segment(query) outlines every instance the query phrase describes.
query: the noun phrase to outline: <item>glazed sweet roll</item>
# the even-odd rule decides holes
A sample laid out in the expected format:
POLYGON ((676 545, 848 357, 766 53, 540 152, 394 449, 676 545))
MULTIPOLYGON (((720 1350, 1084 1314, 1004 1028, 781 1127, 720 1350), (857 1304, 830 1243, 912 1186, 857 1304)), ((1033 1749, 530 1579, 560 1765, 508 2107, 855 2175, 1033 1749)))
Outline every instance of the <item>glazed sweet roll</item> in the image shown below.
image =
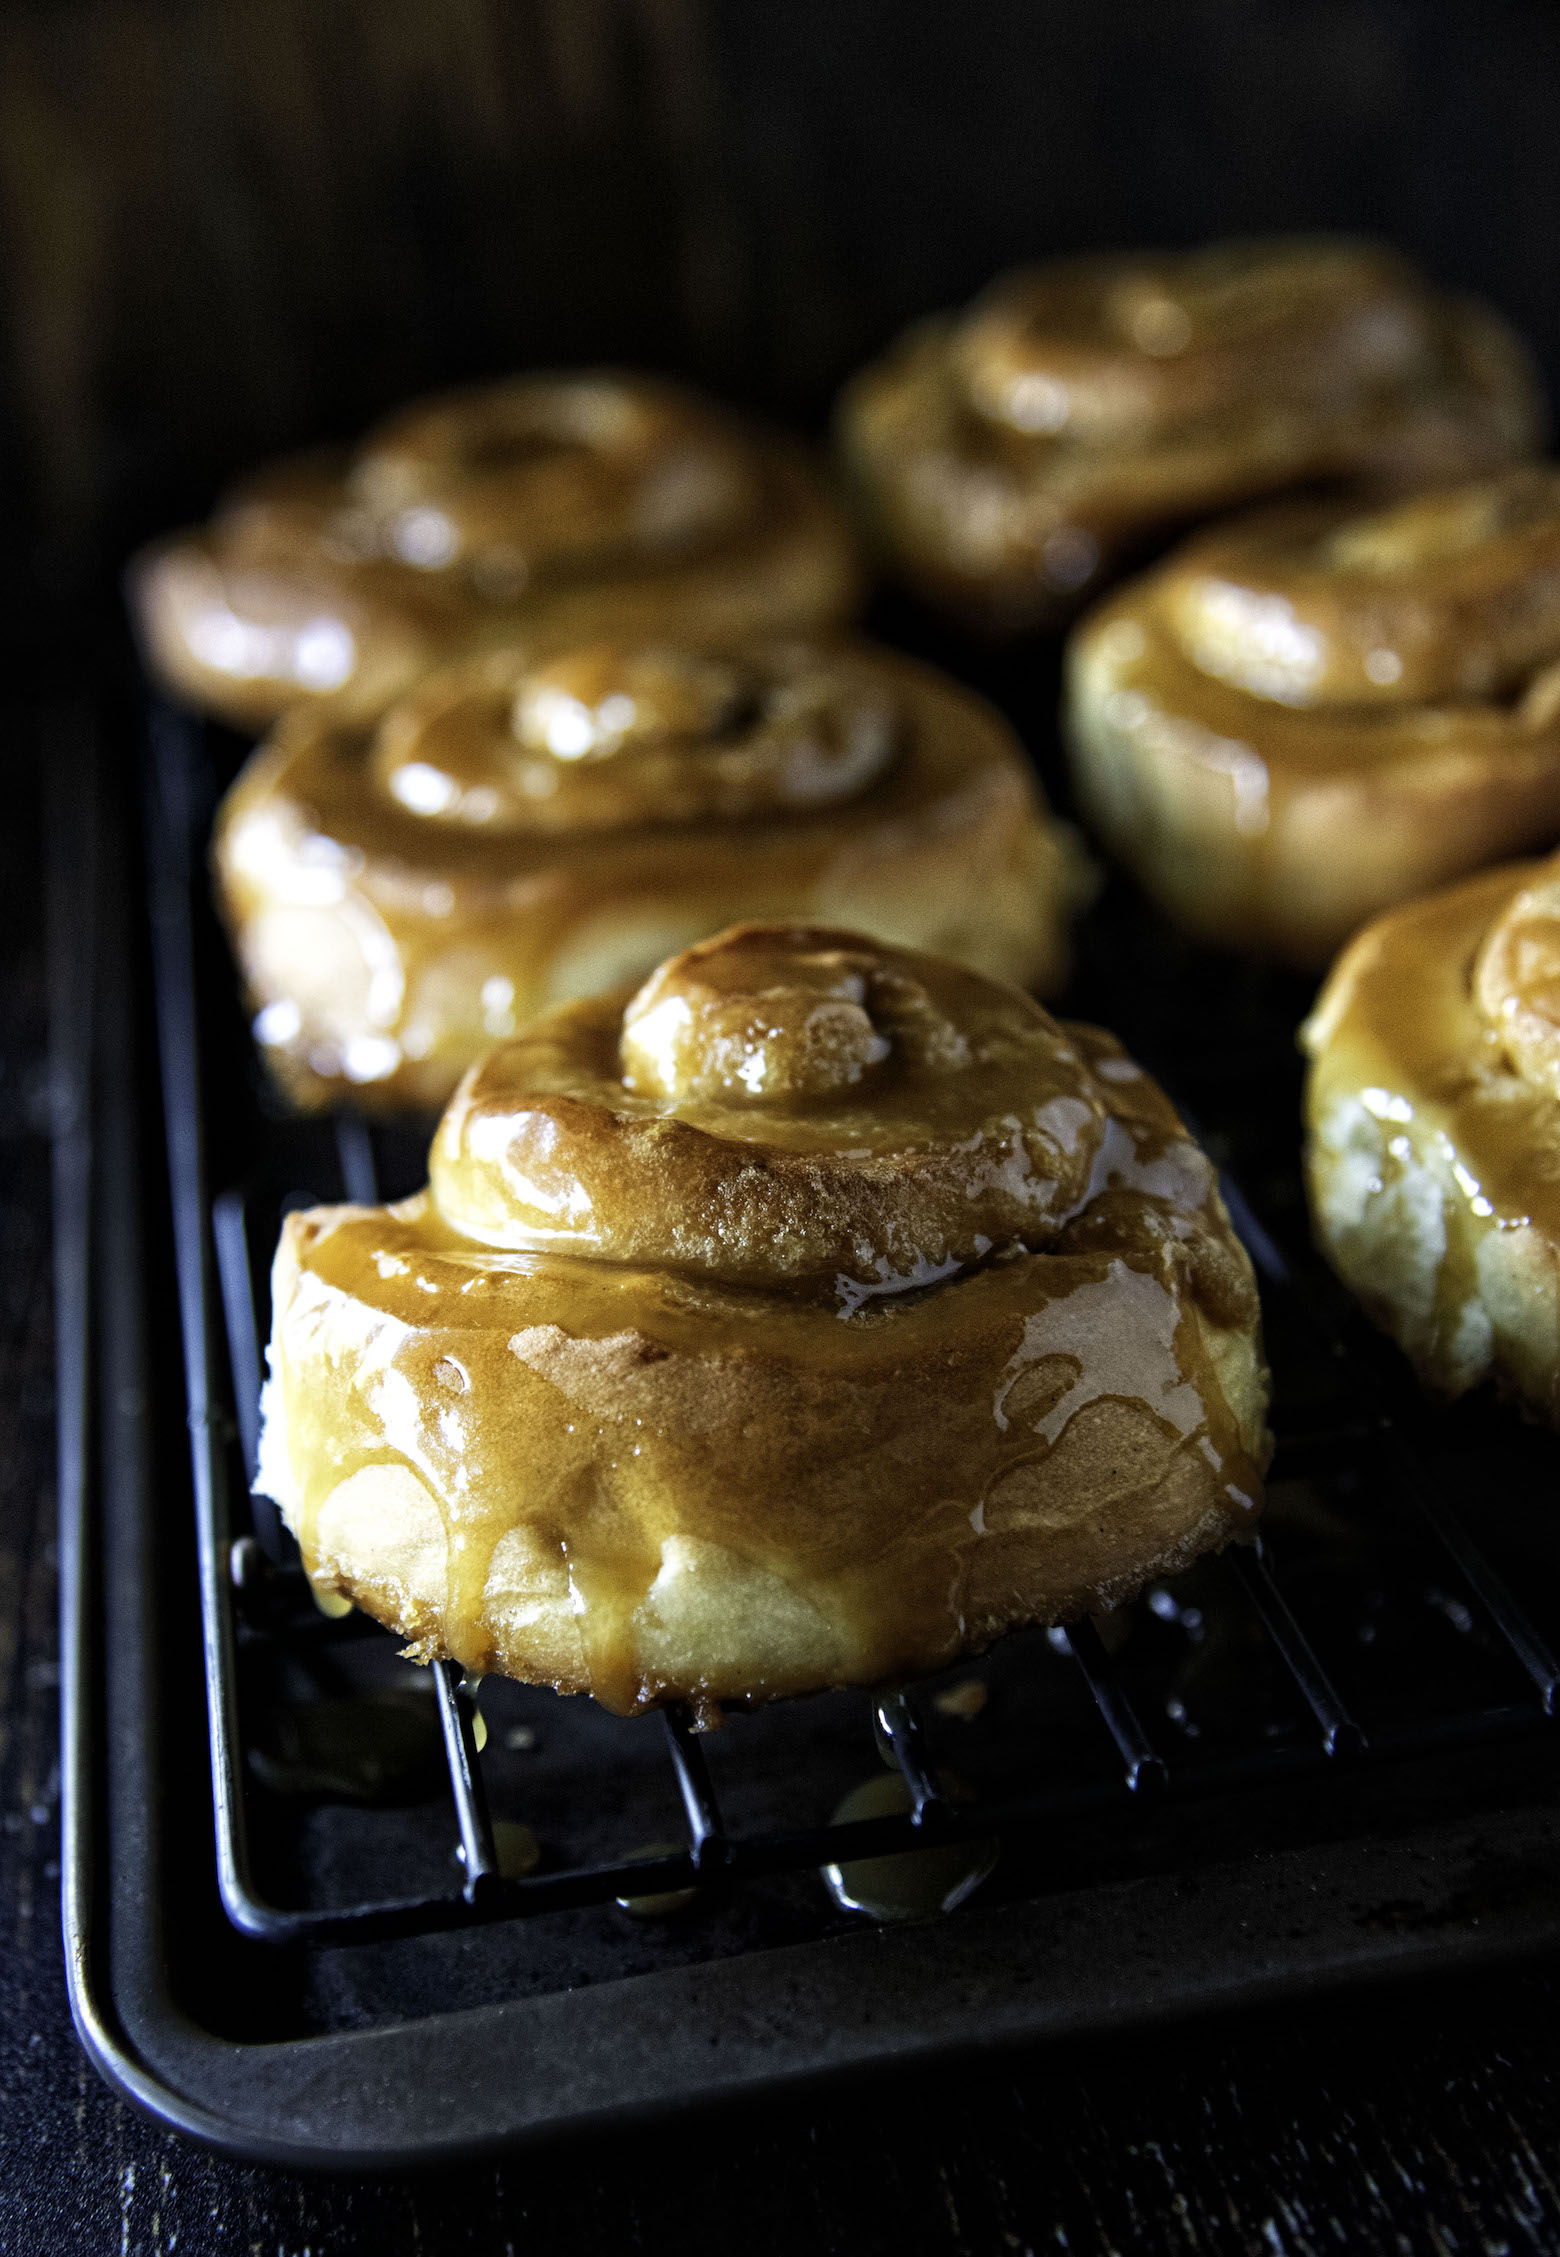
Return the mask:
POLYGON ((317 1589, 344 1594, 411 1641, 413 1653, 592 1694, 618 1712, 668 1700, 751 1701, 932 1669, 1022 1623, 1057 1621, 1113 1604, 1254 1524, 1266 1454, 1266 1385, 1253 1280, 1204 1159, 1157 1088, 1098 1030, 1060 1025, 1020 991, 941 960, 830 929, 744 926, 664 963, 642 987, 561 1007, 471 1069, 437 1130, 427 1191, 394 1208, 328 1208, 288 1217, 278 1257, 260 1485, 282 1505, 317 1589))
POLYGON ((1003 636, 1061 623, 1126 560, 1194 520, 1299 485, 1340 478, 1398 490, 1480 474, 1532 452, 1542 439, 1542 406, 1526 355, 1504 323, 1484 308, 1446 298, 1386 248, 1341 240, 1281 239, 1177 253, 1098 256, 1061 261, 1000 279, 960 317, 922 324, 846 389, 839 419, 844 457, 880 546, 909 585, 978 628, 1003 636))
POLYGON ((847 918, 891 940, 933 948, 994 974, 1046 989, 1060 982, 1083 865, 1069 834, 1049 820, 1016 741, 992 708, 931 670, 859 642, 752 645, 735 654, 596 644, 539 662, 510 650, 428 679, 372 726, 294 713, 244 771, 220 815, 215 852, 222 894, 256 1012, 255 1031, 283 1084, 306 1106, 347 1094, 370 1106, 438 1108, 475 1055, 552 1003, 646 974, 662 956, 742 916, 847 918))
POLYGON ((710 644, 833 627, 855 610, 861 582, 847 523, 800 447, 682 389, 648 378, 597 373, 523 378, 414 405, 389 418, 354 453, 306 455, 271 466, 235 489, 206 528, 181 534, 140 556, 129 575, 132 605, 150 662, 176 694, 243 727, 263 726, 300 699, 357 718, 373 717, 422 672, 520 633, 534 644, 684 632, 710 644))
POLYGON ((1380 918, 1358 936, 1333 970, 1304 1035, 1312 1060, 1307 1101, 1309 1178, 1316 1234, 1334 1266, 1434 1388, 1454 1396, 1489 1380, 1551 1424, 1560 1424, 1560 864, 1560 859, 1500 867, 1380 918))
POLYGON ((1285 504, 1194 536, 1153 572, 1109 598, 1075 630, 1068 652, 1067 723, 1080 802, 1097 831, 1177 920, 1203 936, 1310 965, 1323 963, 1364 919, 1400 900, 1560 833, 1560 469, 1531 464, 1364 514, 1336 504, 1285 504))

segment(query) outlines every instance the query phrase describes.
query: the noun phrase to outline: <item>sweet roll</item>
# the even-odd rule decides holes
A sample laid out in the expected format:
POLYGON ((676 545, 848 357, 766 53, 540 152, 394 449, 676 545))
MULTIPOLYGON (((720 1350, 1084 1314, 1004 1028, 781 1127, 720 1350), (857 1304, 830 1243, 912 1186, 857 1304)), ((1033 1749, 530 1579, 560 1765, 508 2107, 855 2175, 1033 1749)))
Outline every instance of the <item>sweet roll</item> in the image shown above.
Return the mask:
POLYGON ((1202 936, 1309 965, 1322 964, 1363 920, 1403 899, 1560 833, 1560 469, 1530 464, 1363 513, 1340 504, 1286 503, 1195 535, 1152 572, 1108 598, 1073 632, 1067 658, 1067 724, 1081 805, 1097 831, 1177 920, 1202 936))
POLYGON ((1070 835, 1049 820, 1016 740, 992 708, 931 670, 859 642, 756 643, 723 653, 669 644, 590 644, 544 659, 503 650, 428 677, 372 725, 307 710, 291 714, 243 772, 219 816, 215 853, 221 893, 256 1011, 255 1032, 284 1086, 306 1107, 347 1095, 373 1107, 439 1107, 476 1054, 553 1003, 647 974, 661 957, 740 917, 845 917, 898 943, 924 945, 1021 984, 1057 985, 1082 866, 1070 835))
POLYGON ((708 645, 831 627, 852 614, 861 582, 848 525, 799 445, 746 423, 697 395, 659 380, 603 372, 521 378, 416 404, 390 417, 353 452, 298 456, 261 471, 234 490, 207 526, 159 543, 134 562, 128 588, 148 660, 175 694, 242 727, 262 727, 297 701, 327 705, 336 715, 370 719, 426 670, 520 634, 533 646, 687 632, 708 645))
POLYGON ((1456 1396, 1489 1380, 1541 1419, 1560 1425, 1560 858, 1502 866, 1386 914, 1360 932, 1332 972, 1303 1035, 1311 1056, 1307 1105, 1309 1185, 1317 1238, 1336 1269, 1435 1389, 1456 1396))
POLYGON ((1542 406, 1528 359, 1507 326, 1485 308, 1445 297, 1392 252, 1369 243, 1305 238, 1230 244, 1184 253, 1084 256, 1003 277, 960 316, 923 323, 846 388, 838 421, 844 458, 879 544, 902 577, 930 601, 1000 636, 1060 625, 1122 564, 1193 521, 1296 486, 1340 479, 1395 491, 1477 475, 1532 452, 1542 438, 1542 406))
POLYGON ((318 1589, 347 1595, 430 1656, 593 1695, 622 1713, 667 1700, 743 1702, 930 1670, 1016 1626, 1109 1606, 1254 1524, 1266 1454, 1266 1387, 1253 1280, 1205 1160, 1162 1095, 1107 1034, 1057 1023, 1020 991, 943 960, 834 929, 739 926, 664 963, 641 988, 563 1005, 470 1069, 435 1134, 428 1190, 393 1208, 323 1208, 287 1217, 275 1268, 261 1484, 282 1505, 318 1589))

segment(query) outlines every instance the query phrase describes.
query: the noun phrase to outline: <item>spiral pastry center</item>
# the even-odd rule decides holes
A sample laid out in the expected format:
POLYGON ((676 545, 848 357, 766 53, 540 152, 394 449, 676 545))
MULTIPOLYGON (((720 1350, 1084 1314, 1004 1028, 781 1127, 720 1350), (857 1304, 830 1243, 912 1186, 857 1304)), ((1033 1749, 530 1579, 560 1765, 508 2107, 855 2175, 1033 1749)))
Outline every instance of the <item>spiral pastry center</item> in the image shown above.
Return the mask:
POLYGON ((1518 1075, 1560 1097, 1560 878, 1548 865, 1533 885, 1520 889, 1488 933, 1473 967, 1474 998, 1518 1075))
POLYGON ((1010 1248, 1044 1246, 1089 1195, 1109 1109, 1105 1093, 1064 1031, 1024 994, 943 961, 820 927, 737 927, 670 960, 636 993, 559 1009, 472 1070, 444 1118, 430 1161, 435 1199, 446 1220, 465 1234, 501 1247, 574 1250, 625 1262, 651 1262, 747 1283, 848 1280, 877 1292, 900 1290, 1010 1248))
POLYGON ((948 1072, 969 1061, 969 1044, 921 984, 860 948, 777 946, 765 937, 702 952, 693 950, 658 971, 627 1007, 620 1047, 625 1087, 679 1105, 692 1101, 792 1106, 871 1088, 896 1063, 901 1072, 948 1072))
POLYGON ((729 532, 757 507, 756 489, 735 434, 670 389, 634 390, 606 379, 588 383, 525 379, 416 407, 382 425, 353 464, 331 534, 336 545, 365 557, 379 555, 430 574, 464 570, 486 594, 514 596, 537 581, 597 568, 615 556, 672 552, 729 532))
POLYGON ((1310 503, 1274 510, 1194 538, 1161 574, 1161 612, 1190 661, 1202 672, 1258 697, 1296 706, 1405 706, 1439 700, 1506 695, 1560 655, 1560 471, 1530 465, 1363 515, 1310 503))
POLYGON ((492 830, 559 831, 729 819, 828 808, 858 797, 888 772, 899 753, 903 718, 882 673, 846 650, 796 645, 761 647, 729 658, 604 644, 575 649, 535 663, 504 653, 483 669, 425 681, 381 723, 374 756, 379 786, 413 814, 492 830))
POLYGON ((1406 269, 1387 254, 1348 244, 1303 243, 1285 246, 1243 245, 1131 264, 1091 257, 1007 278, 979 301, 960 326, 954 349, 970 404, 991 423, 1027 437, 1063 436, 1082 441, 1140 438, 1265 398, 1281 403, 1320 389, 1341 395, 1416 377, 1433 358, 1433 338, 1423 295, 1406 269))
POLYGON ((622 652, 610 644, 575 652, 537 669, 521 683, 513 708, 513 732, 524 750, 564 761, 597 760, 668 743, 710 741, 728 733, 754 706, 756 684, 732 662, 669 652, 622 652))

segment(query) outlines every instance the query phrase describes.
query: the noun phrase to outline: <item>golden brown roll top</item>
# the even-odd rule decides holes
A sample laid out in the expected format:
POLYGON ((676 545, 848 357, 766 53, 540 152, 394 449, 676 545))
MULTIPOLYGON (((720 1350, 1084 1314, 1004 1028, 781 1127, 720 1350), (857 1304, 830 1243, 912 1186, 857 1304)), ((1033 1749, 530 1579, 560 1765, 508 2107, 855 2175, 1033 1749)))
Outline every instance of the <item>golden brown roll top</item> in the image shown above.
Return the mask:
POLYGON ((1068 654, 1068 724, 1080 794, 1094 824, 1155 895, 1194 932, 1319 964, 1366 918, 1392 903, 1560 830, 1560 470, 1527 465, 1363 513, 1339 503, 1291 503, 1196 534, 1152 572, 1108 599, 1075 630, 1068 654))
POLYGON ((1552 862, 1539 867, 1513 895, 1487 932, 1473 968, 1472 995, 1491 1030, 1497 1035, 1510 1066, 1524 1081, 1560 1100, 1560 867, 1552 862))
POLYGON ((1313 1061, 1307 1098, 1309 1175, 1316 1227, 1322 1247, 1377 1321, 1398 1339, 1429 1383, 1454 1395, 1491 1378, 1542 1417, 1560 1424, 1560 862, 1507 864, 1395 910, 1365 928, 1337 962, 1304 1033, 1313 1061))
POLYGON ((412 813, 487 836, 780 816, 831 807, 858 797, 890 768, 903 749, 904 715, 876 657, 847 646, 758 646, 725 656, 666 645, 634 648, 609 643, 576 648, 532 664, 512 650, 421 684, 394 707, 377 732, 371 763, 374 783, 412 813))
POLYGON ((843 449, 883 543, 904 577, 929 597, 994 633, 1018 632, 1063 620, 1122 558, 1189 520, 1301 483, 1347 477, 1400 488, 1471 476, 1532 451, 1543 432, 1536 382, 1513 335, 1488 311, 1445 298, 1385 247, 1339 240, 1279 239, 1180 253, 1097 256, 1059 262, 999 279, 961 318, 923 325, 848 387, 840 411, 843 449))
POLYGON ((434 1198, 446 1220, 471 1237, 510 1248, 575 1250, 631 1263, 693 1265, 734 1282, 849 1281, 871 1292, 902 1289, 979 1261, 1000 1245, 1044 1243, 1085 1197, 1104 1132, 1106 1105, 1074 1046, 1030 998, 940 960, 873 946, 846 932, 739 927, 668 962, 623 1009, 620 994, 575 1004, 472 1069, 445 1115, 430 1158, 434 1198))
POLYGON ((131 598, 150 659, 178 693, 243 725, 266 722, 297 699, 324 700, 340 713, 369 718, 427 669, 521 631, 535 644, 684 632, 709 645, 833 625, 855 608, 860 582, 846 525, 798 447, 750 427, 694 394, 649 378, 602 373, 521 378, 417 405, 389 418, 354 454, 299 457, 262 472, 237 489, 207 528, 148 550, 131 571, 131 598))
POLYGON ((1163 576, 1162 617, 1184 653, 1203 672, 1254 696, 1298 707, 1399 707, 1508 694, 1560 654, 1560 469, 1532 463, 1476 483, 1436 490, 1371 514, 1301 506, 1236 521, 1194 538, 1163 576))
POLYGON ((934 1667, 1014 1626, 1112 1603, 1252 1523, 1267 1449, 1255 1289, 1206 1162, 1159 1091, 1106 1034, 1058 1025, 1025 996, 944 962, 832 928, 740 926, 665 963, 638 992, 565 1006, 472 1069, 436 1136, 429 1192, 394 1209, 327 1209, 288 1218, 278 1259, 262 1479, 287 1512, 317 1584, 344 1591, 431 1654, 595 1694, 619 1710, 665 1699, 752 1700, 934 1667))
POLYGON ((258 1013, 257 1033, 288 1086, 306 1103, 350 1089, 377 1103, 438 1105, 485 1044, 519 1030, 545 1005, 643 975, 664 955, 741 916, 841 918, 1030 985, 1058 981, 1081 868, 1066 835, 1048 821, 1016 741, 991 708, 931 671, 861 643, 764 643, 718 653, 675 644, 591 645, 537 659, 511 648, 427 678, 373 726, 349 725, 317 713, 293 714, 240 777, 219 818, 216 854, 224 900, 258 1013))

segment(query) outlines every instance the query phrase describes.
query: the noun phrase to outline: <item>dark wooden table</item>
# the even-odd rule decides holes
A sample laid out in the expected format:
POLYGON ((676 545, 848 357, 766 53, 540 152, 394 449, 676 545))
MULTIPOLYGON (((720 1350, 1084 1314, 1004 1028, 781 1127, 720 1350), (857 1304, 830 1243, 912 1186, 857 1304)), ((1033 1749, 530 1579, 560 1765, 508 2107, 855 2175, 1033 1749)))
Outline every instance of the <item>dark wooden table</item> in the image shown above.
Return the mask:
POLYGON ((0 843, 0 899, 6 904, 0 1001, 0 1915, 0 2249, 17 2257, 148 2257, 151 2252, 296 2257, 364 2248, 379 2257, 469 2251, 495 2257, 538 2251, 818 2252, 1230 2251, 1499 2253, 1560 2248, 1560 1985, 1546 1968, 1482 1976, 1056 2054, 997 2057, 983 2069, 858 2086, 794 2104, 751 2106, 651 2134, 590 2142, 419 2180, 305 2180, 218 2159, 165 2134, 113 2098, 83 2061, 68 2023, 59 1939, 48 1155, 37 811, 16 784, 0 843))

